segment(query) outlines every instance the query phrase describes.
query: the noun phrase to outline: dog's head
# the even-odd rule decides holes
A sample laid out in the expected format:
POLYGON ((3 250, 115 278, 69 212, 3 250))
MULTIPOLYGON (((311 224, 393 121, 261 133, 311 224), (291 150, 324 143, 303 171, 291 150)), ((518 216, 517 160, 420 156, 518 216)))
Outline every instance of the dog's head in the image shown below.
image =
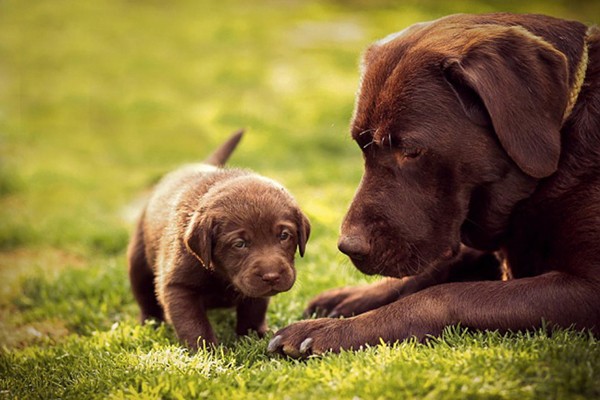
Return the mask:
POLYGON ((228 280, 242 294, 249 297, 263 297, 289 290, 295 281, 294 257, 297 248, 303 257, 310 230, 310 223, 290 194, 280 185, 272 180, 254 175, 244 175, 216 185, 204 196, 198 209, 191 217, 184 239, 187 248, 200 262, 204 266, 228 280))
POLYGON ((503 240, 510 215, 516 203, 531 195, 540 179, 550 176, 557 170, 561 151, 560 131, 577 62, 581 56, 585 26, 538 16, 514 16, 501 14, 489 16, 455 16, 410 27, 375 44, 365 52, 361 85, 358 93, 352 125, 352 136, 363 153, 365 168, 362 180, 342 225, 339 247, 364 272, 395 276, 417 273, 429 266, 452 259, 462 243, 483 249, 496 250, 503 240), (560 50, 553 43, 562 43, 560 37, 568 43, 560 50), (549 40, 539 37, 544 32, 553 32, 549 40))

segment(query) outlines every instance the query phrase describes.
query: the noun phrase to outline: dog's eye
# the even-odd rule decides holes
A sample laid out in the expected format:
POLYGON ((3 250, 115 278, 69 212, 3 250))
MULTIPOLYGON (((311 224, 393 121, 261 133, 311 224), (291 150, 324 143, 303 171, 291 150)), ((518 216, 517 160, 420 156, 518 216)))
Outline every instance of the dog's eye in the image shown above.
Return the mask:
POLYGON ((233 242, 233 247, 239 249, 245 248, 248 246, 247 242, 242 239, 238 239, 233 242))
POLYGON ((419 157, 422 153, 422 149, 416 148, 407 148, 403 150, 403 153, 404 157, 409 158, 415 158, 419 157))
POLYGON ((279 235, 279 239, 280 241, 284 241, 288 240, 291 236, 291 235, 288 231, 284 230, 279 235))
POLYGON ((403 164, 412 160, 416 159, 422 155, 423 154, 423 150, 419 148, 405 148, 395 153, 395 156, 396 160, 399 164, 403 164))

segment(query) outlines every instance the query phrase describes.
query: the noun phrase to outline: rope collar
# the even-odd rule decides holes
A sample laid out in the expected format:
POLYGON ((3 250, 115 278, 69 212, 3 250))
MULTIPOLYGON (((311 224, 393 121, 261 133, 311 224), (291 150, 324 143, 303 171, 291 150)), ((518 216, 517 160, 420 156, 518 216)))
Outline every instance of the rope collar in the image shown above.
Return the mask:
POLYGON ((587 40, 588 39, 589 29, 587 34, 584 38, 583 48, 581 57, 577 67, 573 86, 570 91, 566 108, 563 117, 563 124, 570 115, 576 103, 582 87, 585 78, 588 65, 589 61, 589 52, 587 40))

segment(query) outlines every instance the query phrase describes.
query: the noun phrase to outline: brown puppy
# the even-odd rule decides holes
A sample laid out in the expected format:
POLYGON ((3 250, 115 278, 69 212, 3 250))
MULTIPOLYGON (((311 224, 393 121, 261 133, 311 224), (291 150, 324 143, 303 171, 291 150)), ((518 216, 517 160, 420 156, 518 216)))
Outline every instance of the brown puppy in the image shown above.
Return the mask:
POLYGON ((269 296, 289 290, 295 281, 294 257, 297 247, 302 257, 310 231, 310 223, 290 194, 279 184, 274 181, 244 170, 216 168, 225 163, 241 138, 242 131, 233 136, 203 164, 188 165, 167 175, 157 186, 143 212, 129 247, 129 274, 133 292, 140 306, 142 322, 149 318, 164 319, 173 324, 178 338, 192 348, 196 348, 201 341, 216 345, 217 341, 206 315, 206 309, 217 307, 237 307, 237 333, 241 335, 252 330, 263 336, 267 328, 265 318, 269 296))
POLYGON ((328 291, 315 299, 306 310, 332 316, 361 314, 344 320, 326 318, 296 323, 278 332, 268 348, 295 356, 360 346, 439 334, 445 326, 459 323, 470 328, 506 331, 556 325, 600 332, 600 134, 600 29, 540 15, 456 15, 412 26, 373 45, 365 54, 362 80, 352 124, 352 135, 366 160, 364 176, 342 226, 339 247, 362 272, 394 277, 372 285, 328 291), (502 280, 496 254, 505 262, 507 280, 502 280))

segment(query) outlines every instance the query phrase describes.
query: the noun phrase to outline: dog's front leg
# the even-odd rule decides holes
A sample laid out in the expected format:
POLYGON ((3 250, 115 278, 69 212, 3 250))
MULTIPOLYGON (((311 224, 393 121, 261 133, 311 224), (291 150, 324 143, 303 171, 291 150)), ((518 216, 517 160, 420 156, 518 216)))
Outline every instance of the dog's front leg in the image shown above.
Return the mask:
POLYGON ((324 292, 318 295, 310 301, 304 312, 304 317, 309 317, 313 316, 334 318, 343 317, 351 317, 383 306, 399 299, 404 296, 415 292, 423 288, 431 285, 428 277, 419 275, 403 277, 402 279, 388 278, 369 284, 331 289, 324 292))
POLYGON ((311 300, 304 312, 305 317, 313 316, 334 318, 355 316, 391 303, 401 298, 437 284, 456 281, 479 280, 492 280, 501 278, 501 264, 494 254, 482 252, 463 246, 459 255, 453 260, 445 264, 440 264, 423 273, 402 278, 386 278, 372 284, 331 289, 320 294, 311 300))
POLYGON ((179 339, 189 347, 194 350, 202 346, 203 342, 209 345, 216 345, 218 342, 206 314, 206 309, 202 299, 197 290, 179 285, 168 285, 164 290, 165 311, 167 318, 172 324, 179 339))
POLYGON ((445 326, 459 324, 465 327, 483 330, 497 330, 503 332, 510 330, 522 330, 541 327, 544 321, 550 326, 568 327, 573 325, 578 329, 588 328, 600 332, 600 313, 598 309, 600 294, 597 290, 597 283, 580 277, 558 272, 552 272, 534 277, 504 281, 458 282, 436 285, 385 306, 349 319, 334 319, 326 318, 297 322, 277 332, 269 345, 269 351, 298 357, 343 349, 357 349, 366 344, 373 345, 383 342, 391 343, 413 337, 422 340, 429 335, 438 336, 445 326))

